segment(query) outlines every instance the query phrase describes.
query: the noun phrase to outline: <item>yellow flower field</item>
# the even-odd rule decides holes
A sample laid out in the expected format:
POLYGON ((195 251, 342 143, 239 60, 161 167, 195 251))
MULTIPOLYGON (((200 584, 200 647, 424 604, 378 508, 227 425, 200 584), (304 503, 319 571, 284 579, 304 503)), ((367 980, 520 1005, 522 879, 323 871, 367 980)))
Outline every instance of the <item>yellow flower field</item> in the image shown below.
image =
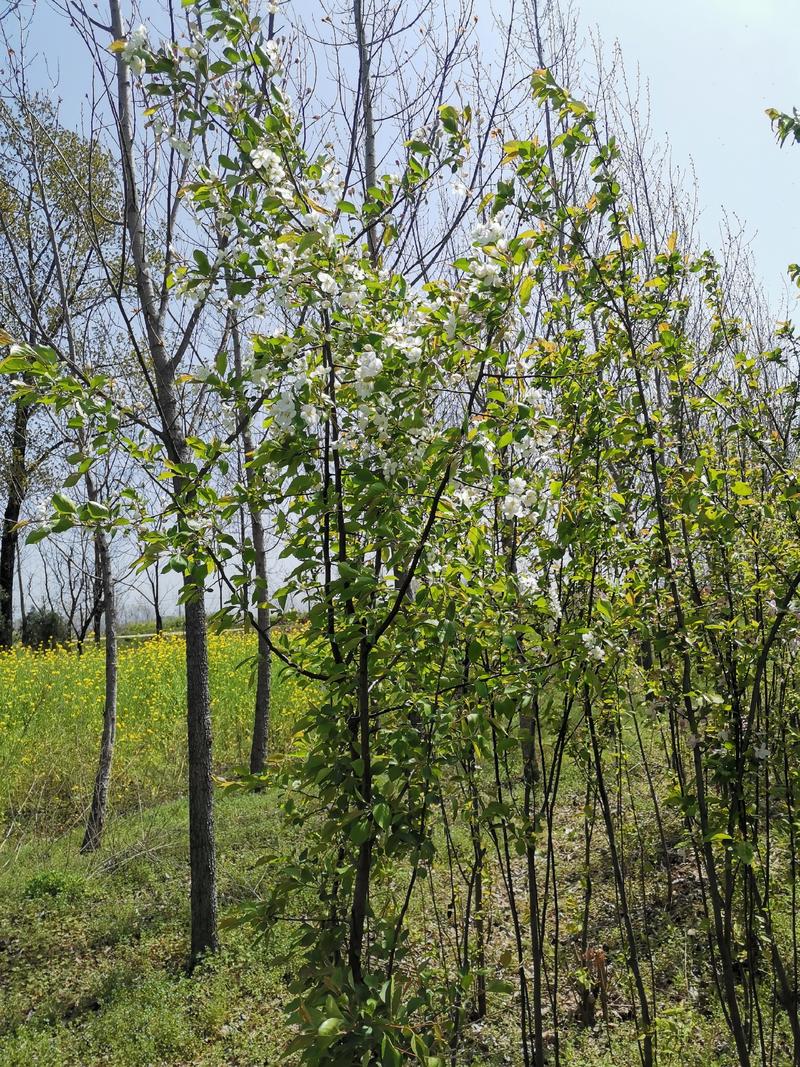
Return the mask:
MULTIPOLYGON (((69 648, 35 652, 24 647, 0 654, 0 821, 15 832, 68 827, 82 819, 89 802, 102 723, 104 663, 103 647, 88 646, 81 656, 69 648)), ((186 774, 184 644, 182 635, 163 635, 157 639, 121 642, 119 661, 118 731, 111 791, 112 813, 166 799, 182 793, 186 774)), ((248 762, 254 691, 253 667, 256 644, 254 634, 230 632, 210 637, 210 677, 213 705, 215 767, 220 771, 248 762)), ((302 684, 273 669, 272 748, 282 749, 303 699, 302 684)))

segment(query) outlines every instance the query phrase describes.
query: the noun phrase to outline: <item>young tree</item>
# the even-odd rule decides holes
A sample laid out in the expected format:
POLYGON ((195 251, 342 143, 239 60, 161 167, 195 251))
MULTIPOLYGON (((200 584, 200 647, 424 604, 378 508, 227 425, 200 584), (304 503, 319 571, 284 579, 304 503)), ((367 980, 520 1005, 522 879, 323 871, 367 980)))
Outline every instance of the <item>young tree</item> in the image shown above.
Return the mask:
MULTIPOLYGON (((42 96, 30 95, 20 68, 13 65, 0 92, 0 135, 3 145, 0 168, 0 324, 6 336, 65 349, 68 318, 83 324, 102 298, 98 290, 91 230, 103 246, 113 238, 111 222, 98 212, 90 219, 91 208, 80 191, 92 182, 98 202, 112 201, 115 182, 108 160, 92 142, 61 126, 55 107, 42 96)), ((9 407, 11 415, 3 474, 6 496, 0 540, 0 648, 9 646, 13 638, 14 573, 20 519, 32 471, 41 477, 43 465, 53 450, 52 443, 37 432, 34 409, 18 399, 9 407)))

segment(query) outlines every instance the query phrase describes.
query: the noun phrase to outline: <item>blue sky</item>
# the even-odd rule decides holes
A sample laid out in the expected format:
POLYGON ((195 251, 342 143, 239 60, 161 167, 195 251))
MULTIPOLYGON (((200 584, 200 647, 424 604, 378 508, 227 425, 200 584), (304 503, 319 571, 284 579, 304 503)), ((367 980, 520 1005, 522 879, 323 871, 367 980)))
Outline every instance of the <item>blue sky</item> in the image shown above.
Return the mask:
MULTIPOLYGON (((741 221, 751 242, 758 273, 777 305, 789 290, 784 280, 786 264, 800 260, 800 216, 797 209, 800 190, 800 147, 778 149, 764 111, 769 105, 788 110, 800 100, 800 0, 576 0, 582 32, 598 31, 607 45, 618 39, 629 71, 637 67, 650 84, 653 134, 670 140, 674 162, 683 169, 691 161, 697 174, 701 210, 700 237, 706 243, 717 246, 723 209, 741 221)), ((86 60, 82 46, 67 33, 53 33, 57 20, 43 0, 39 0, 31 40, 34 49, 49 57, 50 71, 60 70, 60 90, 70 113, 77 106, 77 95, 85 86, 82 68, 86 60)), ((322 12, 315 0, 284 0, 301 17, 313 22, 322 12)), ((500 14, 510 0, 476 0, 488 23, 490 7, 500 14)), ((41 60, 32 67, 33 78, 42 74, 41 60)), ((153 11, 159 0, 145 0, 144 6, 153 11)))
POLYGON ((702 238, 711 243, 717 240, 723 207, 740 218, 751 236, 756 265, 768 291, 778 300, 783 291, 786 265, 800 260, 800 146, 778 149, 764 110, 771 105, 787 111, 800 103, 800 0, 582 0, 582 24, 597 27, 606 41, 618 38, 628 65, 638 64, 650 84, 654 134, 668 135, 677 164, 693 160, 699 184, 702 238))
MULTIPOLYGON (((653 134, 660 138, 669 137, 674 163, 684 170, 691 160, 699 183, 700 239, 716 247, 724 209, 741 220, 750 239, 758 273, 777 311, 789 290, 784 280, 786 264, 800 260, 800 216, 797 209, 800 190, 800 146, 778 149, 764 111, 769 105, 788 110, 800 103, 800 0, 579 0, 581 31, 597 30, 608 47, 618 39, 628 69, 649 80, 653 134)), ((38 0, 31 35, 28 69, 31 86, 49 84, 56 75, 67 121, 79 122, 82 97, 86 90, 86 54, 82 45, 64 29, 60 15, 54 15, 45 0, 38 0)), ((321 13, 317 0, 288 0, 299 16, 311 21, 321 13)), ((489 4, 499 13, 511 0, 476 0, 489 24, 489 4)), ((149 10, 156 8, 160 0, 142 0, 149 10)), ((104 0, 98 0, 100 13, 105 9, 104 0)))

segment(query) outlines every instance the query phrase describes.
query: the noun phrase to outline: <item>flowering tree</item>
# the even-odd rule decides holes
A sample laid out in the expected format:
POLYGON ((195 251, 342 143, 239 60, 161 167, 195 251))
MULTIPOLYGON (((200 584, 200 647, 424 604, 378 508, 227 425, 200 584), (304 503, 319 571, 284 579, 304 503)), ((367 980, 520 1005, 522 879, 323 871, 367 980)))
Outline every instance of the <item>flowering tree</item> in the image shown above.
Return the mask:
MULTIPOLYGON (((701 962, 742 1065, 772 1041, 798 1050, 796 890, 776 889, 775 865, 796 874, 797 473, 794 333, 785 325, 763 352, 734 313, 714 257, 685 255, 673 234, 657 245, 641 238, 622 183, 619 146, 599 135, 596 116, 540 69, 532 77, 533 96, 549 117, 550 137, 507 141, 496 186, 476 208, 468 236, 436 277, 397 271, 398 219, 416 210, 439 175, 462 167, 470 152, 470 111, 444 103, 427 135, 408 139, 399 176, 371 176, 360 198, 341 185, 331 153, 308 151, 272 29, 229 0, 190 3, 191 41, 152 48, 143 30, 124 35, 115 10, 119 83, 140 79, 150 122, 185 164, 180 183, 198 232, 215 239, 168 263, 163 292, 225 312, 223 342, 179 364, 164 351, 157 312, 146 322, 160 424, 118 397, 102 373, 86 384, 42 347, 20 346, 5 369, 26 372, 38 400, 62 409, 78 398, 91 461, 109 440, 173 484, 165 519, 149 530, 134 492, 104 522, 142 527, 143 561, 164 556, 184 577, 190 652, 202 668, 205 580, 215 572, 230 591, 219 623, 251 615, 262 646, 310 684, 310 707, 298 728, 282 780, 286 813, 295 829, 291 862, 274 863, 268 896, 243 914, 267 931, 291 914, 297 934, 293 1048, 307 1064, 456 1063, 468 1020, 486 1014, 489 998, 515 993, 522 1060, 541 1067, 564 1026, 563 969, 583 1025, 608 1012, 608 961, 592 907, 599 849, 613 885, 629 1032, 646 1067, 656 1062, 668 1014, 656 978, 661 931, 651 916, 670 912, 674 887, 667 830, 684 840, 698 887, 697 910, 708 950, 701 962), (255 517, 271 511, 291 572, 280 590, 249 574, 259 540, 237 537, 230 522, 243 509, 255 517), (568 774, 580 781, 583 896, 562 884, 556 828, 568 774), (309 623, 301 639, 271 632, 263 611, 292 597, 306 603, 309 623), (207 398, 217 417, 192 434, 178 402, 182 385, 207 398), (494 908, 511 933, 501 952, 488 934, 494 908), (772 989, 776 1006, 768 1035, 761 1001, 772 989)), ((142 247, 135 260, 140 297, 157 303, 142 247)), ((190 720, 190 741, 208 725, 204 690, 190 720)), ((133 178, 129 178, 131 240, 142 238, 133 178)), ((196 767, 208 805, 209 753, 202 745, 196 767)), ((235 785, 264 785, 258 773, 235 785)))

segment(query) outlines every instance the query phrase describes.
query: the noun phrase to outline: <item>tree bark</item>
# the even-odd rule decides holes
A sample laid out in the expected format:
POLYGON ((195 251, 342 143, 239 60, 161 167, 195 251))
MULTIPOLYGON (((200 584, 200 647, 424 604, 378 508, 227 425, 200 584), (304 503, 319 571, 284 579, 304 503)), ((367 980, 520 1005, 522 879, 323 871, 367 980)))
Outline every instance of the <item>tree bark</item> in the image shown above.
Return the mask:
POLYGON ((357 713, 354 725, 359 741, 359 755, 363 765, 361 787, 363 816, 370 821, 368 836, 360 846, 356 866, 350 920, 350 933, 348 953, 348 961, 354 982, 358 987, 364 984, 364 939, 366 918, 368 913, 372 854, 375 841, 375 828, 372 815, 372 778, 370 732, 369 659, 369 646, 365 637, 360 641, 357 689, 357 713))
MULTIPOLYGON (((359 64, 359 91, 364 129, 364 162, 363 166, 364 196, 365 201, 371 198, 370 188, 376 185, 376 159, 374 119, 371 76, 371 51, 366 39, 365 23, 362 6, 362 0, 354 0, 353 8, 359 64)), ((368 245, 371 261, 376 264, 378 257, 378 243, 373 222, 367 228, 368 245)))
MULTIPOLYGON (((261 512, 253 497, 255 488, 253 472, 248 463, 248 458, 254 453, 254 444, 249 422, 246 403, 240 401, 239 408, 242 423, 243 465, 245 482, 248 489, 248 510, 251 526, 258 602, 256 619, 258 632, 258 659, 252 740, 249 766, 251 774, 260 774, 264 771, 268 757, 271 696, 271 654, 269 644, 270 612, 268 601, 268 571, 264 525, 261 512)), ((241 379, 243 366, 242 359, 241 332, 235 316, 231 315, 229 322, 236 373, 241 379)), ((230 286, 230 278, 226 274, 226 282, 230 286)))
POLYGON ((104 531, 98 530, 95 537, 96 554, 102 585, 105 614, 105 693, 102 736, 98 766, 90 812, 81 849, 82 854, 92 852, 100 846, 107 814, 108 796, 114 752, 117 718, 117 693, 118 673, 116 604, 113 577, 107 537, 104 531))
MULTIPOLYGON (((258 636, 258 659, 253 731, 250 761, 251 774, 259 774, 264 771, 268 757, 271 679, 271 656, 268 641, 270 622, 270 610, 267 600, 268 576, 263 521, 257 506, 251 502, 250 517, 255 558, 254 567, 258 585, 259 600, 257 610, 258 636)), ((246 434, 245 448, 250 435, 246 434)))
POLYGON ((94 546, 95 554, 95 571, 93 589, 93 611, 92 615, 93 635, 95 644, 99 645, 102 634, 102 621, 105 608, 104 598, 105 592, 105 585, 103 577, 103 563, 101 559, 101 550, 96 537, 94 546))
POLYGON ((26 491, 25 463, 28 437, 29 408, 17 401, 15 407, 11 446, 11 459, 9 469, 8 492, 0 537, 0 648, 10 648, 13 642, 13 617, 15 562, 18 544, 18 533, 16 529, 26 491))
MULTIPOLYGON (((185 615, 186 633, 187 706, 191 904, 191 956, 193 964, 204 953, 218 947, 215 849, 211 776, 211 719, 208 677, 207 626, 202 583, 198 589, 188 572, 183 579, 187 594, 185 615)), ((130 241, 130 252, 135 271, 135 280, 153 372, 152 389, 161 420, 162 437, 172 462, 188 463, 192 457, 187 446, 176 378, 177 368, 164 343, 166 304, 159 300, 151 272, 147 251, 144 213, 140 201, 134 146, 133 99, 130 72, 121 54, 116 55, 118 130, 125 194, 125 222, 130 241)), ((119 0, 108 0, 113 39, 121 39, 125 34, 119 0)), ((185 500, 186 486, 182 478, 175 478, 174 485, 175 500, 185 500)))
POLYGON ((191 880, 191 953, 193 961, 218 948, 216 870, 211 749, 212 741, 207 646, 207 627, 203 591, 193 589, 185 611, 186 633, 187 709, 189 786, 189 833, 191 880))

